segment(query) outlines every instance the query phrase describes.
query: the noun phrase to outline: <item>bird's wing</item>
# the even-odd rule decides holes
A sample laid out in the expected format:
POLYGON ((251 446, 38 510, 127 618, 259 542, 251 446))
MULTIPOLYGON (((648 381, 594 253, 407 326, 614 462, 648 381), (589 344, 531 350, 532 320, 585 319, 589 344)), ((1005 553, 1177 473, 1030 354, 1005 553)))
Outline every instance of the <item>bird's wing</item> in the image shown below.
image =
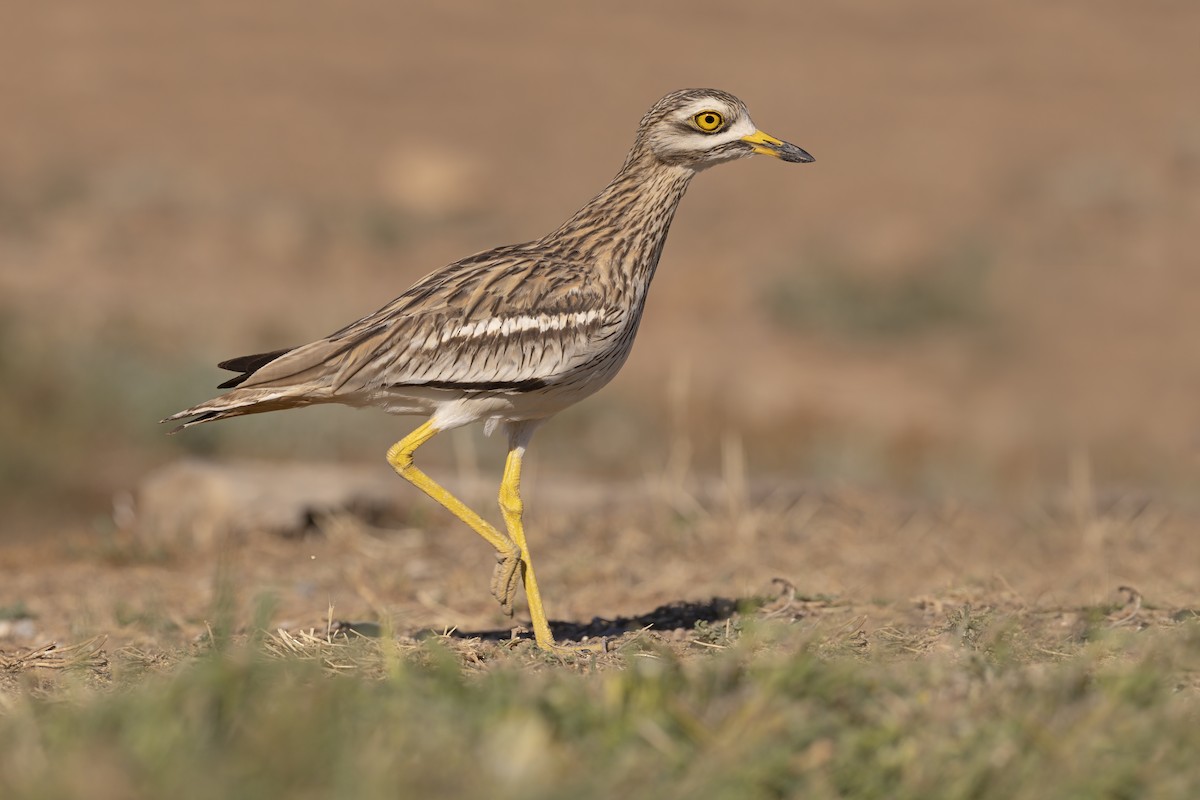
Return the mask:
POLYGON ((388 305, 321 340, 287 352, 264 364, 239 383, 243 388, 312 382, 341 395, 389 387, 416 386, 482 391, 523 390, 556 383, 590 362, 624 329, 625 314, 618 308, 605 308, 604 293, 588 267, 545 258, 521 245, 472 256, 427 276, 388 305))

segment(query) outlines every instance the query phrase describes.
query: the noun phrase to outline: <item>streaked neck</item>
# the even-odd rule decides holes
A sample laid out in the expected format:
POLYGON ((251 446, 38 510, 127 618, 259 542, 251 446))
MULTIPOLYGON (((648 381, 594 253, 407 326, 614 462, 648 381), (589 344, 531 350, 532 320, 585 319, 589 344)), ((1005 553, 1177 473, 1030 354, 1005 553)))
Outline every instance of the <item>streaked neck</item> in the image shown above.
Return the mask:
POLYGON ((647 284, 652 277, 677 207, 695 173, 691 168, 663 164, 646 153, 635 150, 611 183, 558 229, 544 238, 542 242, 559 248, 571 257, 621 272, 625 279, 647 284))

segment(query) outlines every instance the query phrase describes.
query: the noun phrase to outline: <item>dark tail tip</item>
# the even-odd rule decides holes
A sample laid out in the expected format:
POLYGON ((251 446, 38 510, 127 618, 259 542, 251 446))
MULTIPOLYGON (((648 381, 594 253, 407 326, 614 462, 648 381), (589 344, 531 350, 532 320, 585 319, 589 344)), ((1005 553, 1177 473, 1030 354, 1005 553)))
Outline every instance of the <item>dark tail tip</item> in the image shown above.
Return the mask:
POLYGON ((218 388, 224 389, 235 388, 249 378, 252 374, 266 365, 296 348, 285 348, 279 350, 263 353, 247 355, 226 360, 218 363, 218 367, 231 371, 243 373, 218 385, 218 388))
MULTIPOLYGON (((226 415, 225 412, 217 411, 211 411, 198 414, 180 424, 167 432, 167 435, 173 435, 189 427, 220 418, 226 415)), ((175 421, 183 418, 186 414, 177 414, 159 421, 159 424, 175 421)))

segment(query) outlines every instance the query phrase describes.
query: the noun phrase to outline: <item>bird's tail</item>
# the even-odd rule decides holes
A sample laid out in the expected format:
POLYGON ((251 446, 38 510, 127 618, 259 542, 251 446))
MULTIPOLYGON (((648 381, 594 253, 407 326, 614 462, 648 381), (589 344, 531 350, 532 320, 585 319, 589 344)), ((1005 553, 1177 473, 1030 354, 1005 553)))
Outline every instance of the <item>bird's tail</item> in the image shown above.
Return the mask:
POLYGON ((343 345, 325 339, 305 346, 249 355, 223 361, 218 366, 241 374, 219 385, 231 391, 168 417, 160 422, 183 421, 172 433, 203 423, 239 416, 305 406, 332 401, 334 390, 324 374, 337 362, 329 361, 345 349, 343 345))
POLYGON ((162 423, 181 421, 182 423, 168 432, 173 434, 190 427, 204 423, 233 417, 311 405, 324 402, 319 395, 307 394, 302 390, 283 388, 247 388, 234 390, 174 414, 160 421, 162 423))

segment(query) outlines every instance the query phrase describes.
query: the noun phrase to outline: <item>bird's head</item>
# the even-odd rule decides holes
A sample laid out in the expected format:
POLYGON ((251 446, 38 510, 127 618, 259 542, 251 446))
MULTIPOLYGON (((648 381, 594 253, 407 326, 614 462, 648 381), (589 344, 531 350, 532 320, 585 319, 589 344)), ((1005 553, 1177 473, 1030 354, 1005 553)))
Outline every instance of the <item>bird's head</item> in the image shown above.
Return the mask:
POLYGON ((700 170, 723 162, 758 154, 770 155, 785 161, 802 163, 813 162, 814 158, 798 146, 779 140, 759 130, 751 119, 744 103, 729 93, 712 89, 685 89, 670 93, 655 104, 644 117, 638 130, 638 145, 635 150, 647 151, 660 162, 700 170))

